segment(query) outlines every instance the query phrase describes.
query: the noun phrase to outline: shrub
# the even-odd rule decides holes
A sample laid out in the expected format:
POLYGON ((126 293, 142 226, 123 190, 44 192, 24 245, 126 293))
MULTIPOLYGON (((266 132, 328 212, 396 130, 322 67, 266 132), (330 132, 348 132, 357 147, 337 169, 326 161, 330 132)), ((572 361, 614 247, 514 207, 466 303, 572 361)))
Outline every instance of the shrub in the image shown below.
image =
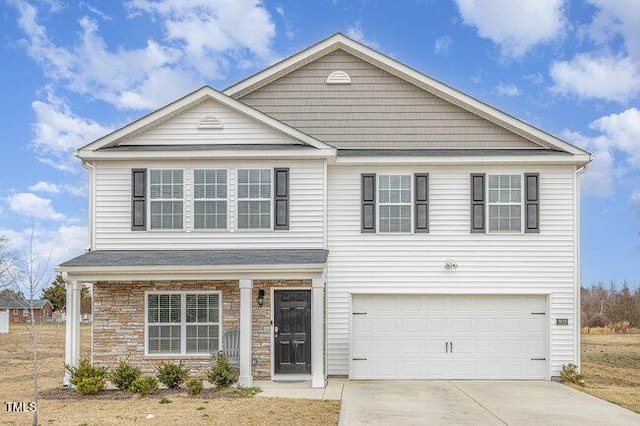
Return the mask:
POLYGON ((77 382, 76 387, 77 391, 82 395, 93 395, 97 394, 104 389, 106 381, 98 377, 86 377, 81 379, 77 382))
POLYGON ((195 395, 197 395, 201 393, 204 387, 203 384, 203 380, 199 378, 190 378, 186 383, 187 387, 189 390, 190 394, 195 395))
POLYGON ((183 365, 181 360, 179 364, 162 362, 159 366, 156 367, 156 375, 158 380, 168 388, 176 388, 187 380, 189 372, 189 368, 183 365))
POLYGON ((80 359, 77 367, 66 365, 65 366, 66 371, 70 374, 70 383, 75 386, 79 393, 86 395, 95 394, 102 390, 106 382, 105 378, 107 375, 107 369, 103 367, 96 367, 92 366, 89 360, 85 358, 80 359))
POLYGON ((575 364, 570 363, 566 365, 563 365, 562 370, 560 374, 563 382, 568 382, 577 384, 581 386, 585 386, 585 383, 583 375, 579 373, 575 364))
POLYGON ((148 395, 155 393, 158 389, 158 381, 153 377, 139 377, 132 382, 129 390, 134 393, 137 393, 143 396, 148 395))
POLYGON ((167 404, 172 402, 172 400, 168 398, 164 397, 162 398, 158 401, 161 404, 167 404))
POLYGON ((239 388, 238 390, 243 396, 248 397, 253 397, 259 393, 263 391, 262 390, 261 388, 257 386, 253 386, 251 387, 247 387, 239 388))
POLYGON ((214 356, 216 363, 208 373, 209 381, 215 385, 219 389, 226 389, 235 383, 238 379, 238 370, 230 365, 228 357, 222 354, 217 357, 214 356))
POLYGON ((125 390, 129 389, 133 381, 140 377, 141 377, 142 373, 140 369, 132 366, 124 360, 121 360, 119 363, 117 368, 109 375, 109 379, 118 389, 125 390))

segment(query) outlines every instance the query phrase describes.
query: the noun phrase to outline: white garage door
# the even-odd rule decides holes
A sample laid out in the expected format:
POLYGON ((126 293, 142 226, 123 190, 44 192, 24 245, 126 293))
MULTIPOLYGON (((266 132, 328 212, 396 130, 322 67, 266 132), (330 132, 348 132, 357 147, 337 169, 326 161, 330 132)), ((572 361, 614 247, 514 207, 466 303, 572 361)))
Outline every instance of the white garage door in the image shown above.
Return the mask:
POLYGON ((547 304, 545 296, 532 296, 476 295, 470 296, 436 295, 352 295, 351 379, 547 379, 547 304))

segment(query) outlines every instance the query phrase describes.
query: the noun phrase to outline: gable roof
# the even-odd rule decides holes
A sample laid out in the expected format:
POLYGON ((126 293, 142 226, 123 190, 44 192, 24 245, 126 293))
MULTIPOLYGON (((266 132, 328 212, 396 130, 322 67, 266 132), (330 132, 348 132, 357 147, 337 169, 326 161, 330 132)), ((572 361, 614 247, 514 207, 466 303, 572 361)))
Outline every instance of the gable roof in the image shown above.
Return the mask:
MULTIPOLYGON (((0 309, 23 309, 25 308, 30 309, 32 303, 28 300, 22 299, 0 299, 0 309)), ((50 305, 50 301, 46 299, 41 299, 39 300, 33 300, 33 305, 34 309, 42 309, 48 302, 50 305)))
POLYGON ((159 109, 148 114, 133 122, 80 148, 75 152, 78 157, 83 158, 89 153, 97 150, 118 147, 120 142, 126 138, 142 133, 206 100, 213 100, 225 106, 254 119, 264 125, 279 132, 295 139, 310 147, 335 153, 334 148, 300 131, 279 121, 208 86, 203 87, 159 109))
POLYGON ((224 90, 225 94, 238 99, 336 50, 341 49, 410 83, 430 93, 496 124, 545 148, 558 151, 563 151, 583 158, 585 164, 590 161, 590 154, 585 151, 470 96, 448 86, 352 39, 340 33, 338 33, 326 39, 285 59, 278 63, 224 90))

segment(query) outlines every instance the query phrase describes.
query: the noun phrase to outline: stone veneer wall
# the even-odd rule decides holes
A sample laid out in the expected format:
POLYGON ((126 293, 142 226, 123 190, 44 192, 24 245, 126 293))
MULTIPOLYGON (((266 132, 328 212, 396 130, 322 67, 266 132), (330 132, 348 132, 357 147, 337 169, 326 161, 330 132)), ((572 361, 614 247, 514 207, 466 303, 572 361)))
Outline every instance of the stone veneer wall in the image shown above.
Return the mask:
MULTIPOLYGON (((133 365, 139 367, 147 374, 153 374, 155 366, 164 361, 177 361, 181 360, 195 372, 203 372, 211 366, 210 357, 188 356, 144 357, 144 308, 145 304, 144 295, 145 291, 155 291, 172 290, 176 291, 217 290, 222 292, 222 322, 223 332, 239 327, 240 303, 240 291, 237 281, 135 281, 133 282, 98 282, 94 284, 93 295, 93 336, 92 359, 94 365, 114 368, 120 359, 125 359, 133 365)), ((271 379, 271 287, 311 287, 311 280, 260 280, 254 282, 252 302, 252 357, 257 361, 253 368, 253 378, 258 379, 271 379), (260 288, 265 289, 265 302, 262 308, 257 305, 256 299, 260 288)))

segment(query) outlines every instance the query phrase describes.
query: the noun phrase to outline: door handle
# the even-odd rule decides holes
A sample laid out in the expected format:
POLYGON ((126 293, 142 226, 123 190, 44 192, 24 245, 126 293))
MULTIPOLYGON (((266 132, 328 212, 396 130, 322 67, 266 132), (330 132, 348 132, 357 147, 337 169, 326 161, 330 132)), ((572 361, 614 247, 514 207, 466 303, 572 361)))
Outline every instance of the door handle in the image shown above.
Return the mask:
POLYGON ((445 353, 448 353, 448 343, 450 342, 445 342, 445 353))
POLYGON ((279 329, 279 328, 276 324, 274 327, 274 337, 276 337, 276 338, 278 337, 279 329))
POLYGON ((450 342, 450 353, 453 353, 453 342, 450 342))

